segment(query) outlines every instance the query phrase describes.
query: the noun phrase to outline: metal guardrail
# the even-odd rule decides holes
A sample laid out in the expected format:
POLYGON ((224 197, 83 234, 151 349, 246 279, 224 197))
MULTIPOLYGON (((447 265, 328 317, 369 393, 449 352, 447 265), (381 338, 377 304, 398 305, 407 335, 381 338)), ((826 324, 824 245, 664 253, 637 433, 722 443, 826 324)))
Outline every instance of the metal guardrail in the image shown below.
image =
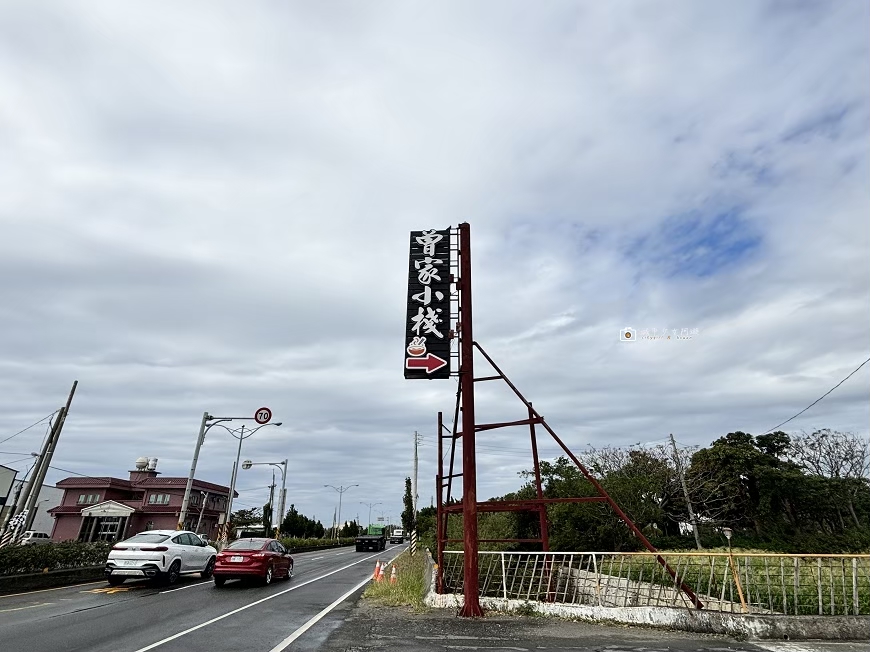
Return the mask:
MULTIPOLYGON (((736 613, 806 615, 870 615, 870 554, 854 555, 829 554, 825 555, 747 554, 690 552, 684 553, 605 553, 481 552, 479 556, 479 583, 481 596, 606 607, 695 607, 678 587, 681 581, 692 587, 707 610, 736 613), (673 578, 656 559, 656 555, 662 556, 677 573, 673 578)), ((463 551, 444 551, 443 592, 463 593, 463 551)))

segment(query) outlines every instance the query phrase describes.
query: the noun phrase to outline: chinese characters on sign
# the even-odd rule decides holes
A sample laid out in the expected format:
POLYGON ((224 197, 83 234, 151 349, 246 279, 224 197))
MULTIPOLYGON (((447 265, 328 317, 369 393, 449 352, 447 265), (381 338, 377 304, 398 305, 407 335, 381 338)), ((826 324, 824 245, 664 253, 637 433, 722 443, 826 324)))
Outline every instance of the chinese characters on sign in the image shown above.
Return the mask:
POLYGON ((450 378, 450 230, 411 231, 408 294, 404 359, 405 357, 405 379, 427 378, 450 378))

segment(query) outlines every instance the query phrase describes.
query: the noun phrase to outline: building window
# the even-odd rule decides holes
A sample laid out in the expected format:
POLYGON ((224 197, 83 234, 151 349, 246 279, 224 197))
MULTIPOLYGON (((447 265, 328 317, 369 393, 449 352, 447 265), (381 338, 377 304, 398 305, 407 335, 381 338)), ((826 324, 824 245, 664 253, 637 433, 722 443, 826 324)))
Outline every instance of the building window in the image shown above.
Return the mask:
POLYGON ((149 504, 164 505, 170 502, 170 494, 150 494, 148 502, 149 504))
POLYGON ((88 504, 93 504, 99 501, 99 494, 82 494, 78 497, 77 504, 81 505, 88 504))

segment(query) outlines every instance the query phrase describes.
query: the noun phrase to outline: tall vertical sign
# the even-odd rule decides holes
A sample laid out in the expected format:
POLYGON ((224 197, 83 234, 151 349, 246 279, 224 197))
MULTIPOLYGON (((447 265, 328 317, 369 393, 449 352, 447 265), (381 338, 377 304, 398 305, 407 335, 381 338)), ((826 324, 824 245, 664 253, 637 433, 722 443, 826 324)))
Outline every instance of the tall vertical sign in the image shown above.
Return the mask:
POLYGON ((443 230, 412 231, 410 235, 410 253, 404 359, 404 378, 409 379, 442 379, 450 377, 450 229, 443 230))

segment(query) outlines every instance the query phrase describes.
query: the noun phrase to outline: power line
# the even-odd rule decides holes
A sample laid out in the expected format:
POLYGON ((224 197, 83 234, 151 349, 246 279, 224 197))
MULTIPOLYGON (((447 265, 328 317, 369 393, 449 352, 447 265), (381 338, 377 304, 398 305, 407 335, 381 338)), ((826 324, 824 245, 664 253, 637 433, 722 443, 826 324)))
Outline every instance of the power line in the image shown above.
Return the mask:
POLYGON ((20 431, 2 440, 0 440, 0 444, 4 443, 17 436, 36 426, 55 415, 60 410, 56 410, 50 414, 20 431))
POLYGON ((108 476, 98 477, 88 475, 54 466, 49 465, 49 468, 67 473, 70 473, 78 476, 96 480, 105 481, 110 478, 108 476))
POLYGON ((8 462, 5 463, 7 464, 14 464, 27 460, 32 459, 32 456, 28 455, 29 456, 25 457, 15 460, 8 462))
POLYGON ((868 358, 852 372, 831 389, 818 399, 789 419, 766 431, 765 434, 775 431, 778 428, 799 416, 808 410, 831 393, 858 371, 862 367, 870 361, 870 358, 868 358))

